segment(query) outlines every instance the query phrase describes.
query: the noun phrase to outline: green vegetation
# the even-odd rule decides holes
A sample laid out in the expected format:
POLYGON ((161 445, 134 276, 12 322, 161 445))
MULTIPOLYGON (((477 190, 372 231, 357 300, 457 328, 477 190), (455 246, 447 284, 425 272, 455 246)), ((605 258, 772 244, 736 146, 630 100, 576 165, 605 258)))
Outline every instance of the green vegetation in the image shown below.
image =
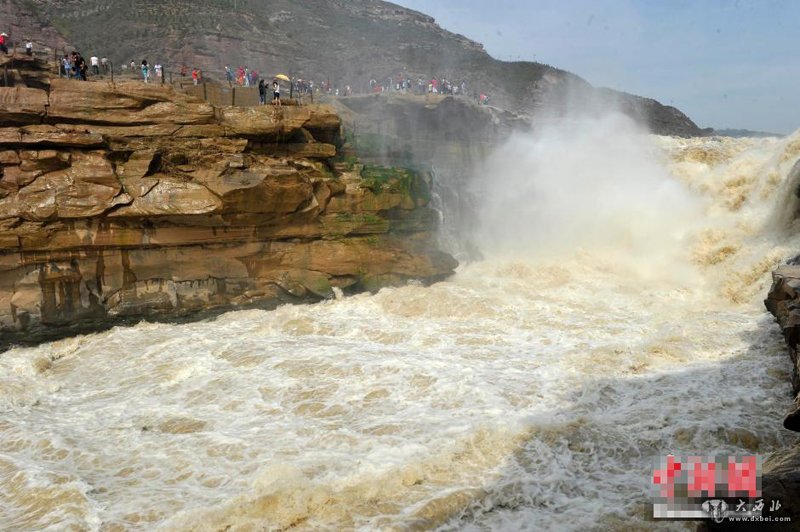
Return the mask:
MULTIPOLYGON (((319 176, 328 179, 338 179, 333 169, 325 161, 320 163, 315 163, 314 168, 319 174, 319 176)), ((312 177, 314 173, 307 173, 307 175, 311 174, 312 177)))
POLYGON ((342 164, 348 171, 353 171, 356 165, 360 163, 360 159, 354 155, 340 155, 333 159, 334 163, 342 164))
POLYGON ((398 193, 404 193, 408 191, 412 181, 416 178, 416 174, 411 170, 403 168, 376 166, 374 165, 365 165, 361 173, 362 179, 361 187, 369 189, 375 193, 385 192, 398 193))
POLYGON ((374 165, 366 165, 362 171, 362 186, 369 189, 375 193, 387 192, 408 195, 415 200, 422 199, 426 202, 431 200, 431 192, 429 186, 418 171, 403 167, 386 167, 374 165))

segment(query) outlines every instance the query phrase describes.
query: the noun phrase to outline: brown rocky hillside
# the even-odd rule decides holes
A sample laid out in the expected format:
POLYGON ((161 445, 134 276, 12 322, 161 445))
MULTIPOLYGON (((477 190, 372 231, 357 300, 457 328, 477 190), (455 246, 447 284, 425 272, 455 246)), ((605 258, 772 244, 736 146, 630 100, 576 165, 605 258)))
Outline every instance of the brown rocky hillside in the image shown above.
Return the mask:
POLYGON ((87 55, 108 56, 117 65, 148 58, 176 71, 182 64, 199 67, 210 76, 221 77, 224 64, 245 65, 269 76, 279 72, 319 82, 326 80, 342 88, 349 84, 355 91, 367 91, 369 79, 383 80, 401 72, 411 78, 445 77, 456 82, 466 81, 469 94, 479 90, 489 92, 493 105, 522 114, 535 115, 552 95, 575 94, 582 98, 614 98, 625 111, 645 121, 652 131, 663 134, 696 135, 703 133, 683 112, 652 100, 606 90, 598 92, 580 77, 547 65, 528 62, 507 63, 491 58, 480 44, 440 28, 430 16, 378 0, 195 0, 188 2, 173 0, 6 0, 0 8, 0 21, 10 29, 13 39, 33 38, 51 46, 63 46, 66 41, 87 55))

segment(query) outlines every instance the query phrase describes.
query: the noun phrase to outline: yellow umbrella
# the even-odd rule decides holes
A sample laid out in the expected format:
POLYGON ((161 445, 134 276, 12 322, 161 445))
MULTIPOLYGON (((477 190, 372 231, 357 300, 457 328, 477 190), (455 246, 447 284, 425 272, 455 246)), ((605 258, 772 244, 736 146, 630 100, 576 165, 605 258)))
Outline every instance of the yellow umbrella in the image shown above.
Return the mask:
POLYGON ((289 77, 284 74, 279 74, 274 77, 277 79, 283 80, 288 82, 291 81, 289 77))

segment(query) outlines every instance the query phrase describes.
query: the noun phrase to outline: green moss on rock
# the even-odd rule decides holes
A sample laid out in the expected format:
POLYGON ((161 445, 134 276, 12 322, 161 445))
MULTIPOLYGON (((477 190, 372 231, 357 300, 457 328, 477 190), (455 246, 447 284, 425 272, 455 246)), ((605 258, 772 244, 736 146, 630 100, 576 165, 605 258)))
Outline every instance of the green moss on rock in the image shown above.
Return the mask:
POLYGON ((361 173, 362 179, 362 186, 369 189, 376 194, 385 192, 410 196, 415 202, 425 204, 431 200, 431 192, 429 184, 423 177, 421 173, 413 169, 402 167, 388 167, 373 165, 365 165, 361 173))

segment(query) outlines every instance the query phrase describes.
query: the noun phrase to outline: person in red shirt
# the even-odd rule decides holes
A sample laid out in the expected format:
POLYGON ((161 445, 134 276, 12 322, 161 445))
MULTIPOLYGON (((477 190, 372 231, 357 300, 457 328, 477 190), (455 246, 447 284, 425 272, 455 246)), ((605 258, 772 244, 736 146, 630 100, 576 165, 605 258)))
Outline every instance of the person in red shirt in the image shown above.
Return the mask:
POLYGON ((198 69, 194 68, 192 70, 192 78, 194 85, 197 85, 198 83, 199 77, 199 73, 198 69))
POLYGON ((2 52, 6 54, 8 53, 8 49, 6 43, 7 34, 5 33, 0 33, 0 52, 2 52))

